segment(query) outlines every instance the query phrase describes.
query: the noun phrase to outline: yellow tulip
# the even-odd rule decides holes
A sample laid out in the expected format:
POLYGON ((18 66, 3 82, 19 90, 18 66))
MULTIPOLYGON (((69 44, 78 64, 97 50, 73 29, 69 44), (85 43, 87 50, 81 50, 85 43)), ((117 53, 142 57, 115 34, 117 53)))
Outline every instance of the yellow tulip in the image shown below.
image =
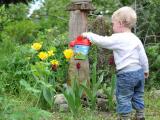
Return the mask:
POLYGON ((53 60, 49 62, 53 65, 59 66, 57 65, 59 65, 59 61, 55 60, 53 60))
POLYGON ((66 59, 69 59, 73 57, 74 53, 72 49, 67 49, 63 51, 64 55, 66 59))
POLYGON ((44 60, 48 58, 48 56, 47 52, 40 52, 38 55, 38 57, 42 60, 44 60))
POLYGON ((49 57, 54 55, 53 50, 51 50, 47 52, 49 57))
POLYGON ((42 45, 41 43, 32 43, 34 44, 30 47, 33 48, 34 50, 38 50, 37 51, 41 49, 42 45))

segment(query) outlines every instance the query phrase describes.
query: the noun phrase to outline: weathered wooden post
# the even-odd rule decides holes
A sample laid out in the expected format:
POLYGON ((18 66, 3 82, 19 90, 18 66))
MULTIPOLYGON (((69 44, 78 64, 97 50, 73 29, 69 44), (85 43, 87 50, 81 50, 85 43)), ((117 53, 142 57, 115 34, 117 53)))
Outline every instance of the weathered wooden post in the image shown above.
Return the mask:
MULTIPOLYGON (((87 18, 88 12, 94 9, 91 2, 93 1, 91 0, 71 0, 71 3, 67 6, 67 10, 70 11, 69 29, 69 38, 70 40, 74 40, 77 36, 86 31, 87 31, 87 18)), ((89 64, 88 59, 84 60, 75 60, 74 58, 70 60, 70 64, 68 72, 68 84, 70 84, 72 79, 73 81, 75 78, 79 81, 77 82, 81 82, 86 79, 89 84, 89 64)))

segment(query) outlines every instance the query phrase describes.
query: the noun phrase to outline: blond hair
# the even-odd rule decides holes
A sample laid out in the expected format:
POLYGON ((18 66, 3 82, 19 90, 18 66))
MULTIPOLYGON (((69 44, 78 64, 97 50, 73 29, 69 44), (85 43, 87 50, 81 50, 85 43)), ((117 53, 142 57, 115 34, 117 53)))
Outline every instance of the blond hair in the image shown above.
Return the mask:
POLYGON ((120 22, 122 22, 123 23, 125 27, 131 28, 134 27, 137 21, 137 15, 135 11, 136 10, 134 10, 130 7, 127 6, 123 7, 115 11, 112 16, 112 22, 114 20, 120 22))

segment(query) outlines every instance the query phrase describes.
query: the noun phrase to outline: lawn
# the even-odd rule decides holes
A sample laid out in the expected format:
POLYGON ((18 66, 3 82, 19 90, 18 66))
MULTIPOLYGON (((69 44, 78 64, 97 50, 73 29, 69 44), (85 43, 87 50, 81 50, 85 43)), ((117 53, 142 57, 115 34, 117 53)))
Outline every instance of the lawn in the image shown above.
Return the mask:
MULTIPOLYGON (((88 108, 83 108, 83 110, 81 110, 81 112, 74 117, 72 115, 70 112, 59 112, 53 111, 55 112, 49 111, 51 112, 37 108, 35 103, 33 101, 27 100, 27 101, 21 98, 17 98, 13 96, 10 96, 10 97, 6 99, 5 97, 4 101, 1 97, 0 104, 0 120, 116 120, 116 115, 115 111, 105 112, 92 111, 88 108)), ((160 120, 160 97, 158 97, 154 95, 154 92, 147 92, 145 95, 145 103, 146 107, 145 111, 146 116, 146 120, 160 120)), ((133 115, 134 117, 134 114, 133 115)))
MULTIPOLYGON (((81 113, 74 118, 72 116, 70 113, 64 113, 54 112, 53 114, 53 118, 50 120, 116 120, 116 115, 115 111, 109 112, 104 112, 90 111, 90 110, 85 108, 81 113)), ((145 95, 145 104, 146 108, 145 110, 146 120, 160 120, 160 97, 154 96, 154 92, 147 92, 145 95)), ((133 112, 133 117, 134 115, 134 110, 133 112)))

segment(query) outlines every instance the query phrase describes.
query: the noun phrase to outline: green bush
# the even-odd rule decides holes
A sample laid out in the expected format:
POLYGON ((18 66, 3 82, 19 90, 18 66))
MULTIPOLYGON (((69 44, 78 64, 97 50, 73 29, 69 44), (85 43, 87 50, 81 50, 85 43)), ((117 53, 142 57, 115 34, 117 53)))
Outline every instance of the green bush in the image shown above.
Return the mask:
POLYGON ((2 39, 5 39, 6 34, 10 39, 11 40, 14 42, 21 43, 21 44, 24 43, 31 43, 35 38, 36 37, 35 34, 36 33, 38 32, 38 25, 33 22, 29 20, 25 20, 21 21, 15 21, 11 23, 9 23, 6 27, 5 25, 4 30, 2 34, 2 39))
POLYGON ((153 87, 159 89, 160 87, 160 73, 159 75, 160 71, 160 44, 154 44, 152 45, 153 44, 146 46, 146 50, 149 61, 150 71, 150 75, 148 80, 146 80, 147 89, 148 87, 149 89, 153 87))

